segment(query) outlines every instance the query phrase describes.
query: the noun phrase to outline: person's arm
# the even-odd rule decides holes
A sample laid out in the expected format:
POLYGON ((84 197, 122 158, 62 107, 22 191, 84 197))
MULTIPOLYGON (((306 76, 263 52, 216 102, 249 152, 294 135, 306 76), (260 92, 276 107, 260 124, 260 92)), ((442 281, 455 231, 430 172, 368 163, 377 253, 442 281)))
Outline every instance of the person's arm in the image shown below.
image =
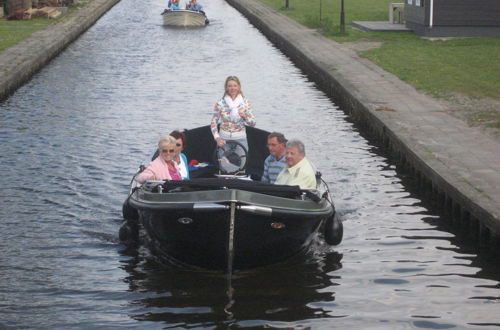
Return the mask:
POLYGON ((220 137, 218 132, 218 128, 217 126, 219 121, 221 109, 219 105, 220 104, 215 104, 210 126, 211 126, 211 131, 214 137, 214 139, 216 139, 220 137))
POLYGON ((155 176, 154 172, 150 169, 150 166, 148 166, 145 170, 140 173, 139 174, 135 179, 138 182, 142 184, 143 183, 149 180, 154 180, 155 176))
POLYGON ((270 182, 269 173, 269 165, 267 157, 266 160, 264 162, 264 168, 263 173, 261 178, 261 182, 265 182, 269 183, 270 182))
POLYGON ((298 185, 303 189, 316 189, 317 187, 316 177, 315 172, 311 164, 308 160, 306 160, 308 164, 307 165, 303 165, 297 178, 296 183, 298 185))
POLYGON ((189 171, 189 167, 187 159, 187 156, 183 153, 181 153, 180 156, 182 160, 182 164, 181 164, 184 168, 186 172, 186 176, 185 178, 189 180, 190 178, 189 171))
POLYGON ((255 126, 256 124, 256 122, 253 114, 251 109, 251 105, 250 102, 246 99, 245 98, 245 103, 243 108, 242 108, 240 112, 240 116, 244 119, 245 124, 248 126, 255 126))
POLYGON ((274 183, 275 184, 279 184, 281 185, 286 184, 287 179, 286 181, 287 176, 285 172, 285 169, 283 169, 278 175, 274 183))
POLYGON ((225 143, 225 140, 220 137, 218 130, 218 124, 220 117, 220 116, 222 109, 221 105, 217 102, 214 107, 214 110, 210 126, 211 126, 211 131, 216 141, 218 146, 222 147, 225 143))
POLYGON ((317 188, 316 179, 315 175, 308 175, 306 176, 299 181, 301 181, 299 185, 301 188, 310 189, 315 189, 317 188))

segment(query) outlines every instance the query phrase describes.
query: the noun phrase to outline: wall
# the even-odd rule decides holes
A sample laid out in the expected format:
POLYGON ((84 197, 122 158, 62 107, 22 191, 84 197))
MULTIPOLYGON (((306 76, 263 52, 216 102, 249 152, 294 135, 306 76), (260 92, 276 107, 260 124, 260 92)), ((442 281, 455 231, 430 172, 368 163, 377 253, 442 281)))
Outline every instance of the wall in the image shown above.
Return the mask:
POLYGON ((431 0, 421 0, 421 6, 415 6, 415 0, 406 0, 404 12, 405 12, 406 27, 410 29, 416 34, 433 37, 491 37, 500 36, 500 0, 433 0, 433 12, 432 29, 430 26, 430 4, 431 0))
POLYGON ((414 3, 410 5, 407 0, 405 3, 404 14, 406 22, 415 25, 419 25, 428 26, 429 22, 428 16, 429 18, 428 9, 429 7, 427 3, 430 0, 421 0, 424 6, 415 6, 414 3))
POLYGON ((500 0, 434 0, 434 26, 500 26, 500 0))

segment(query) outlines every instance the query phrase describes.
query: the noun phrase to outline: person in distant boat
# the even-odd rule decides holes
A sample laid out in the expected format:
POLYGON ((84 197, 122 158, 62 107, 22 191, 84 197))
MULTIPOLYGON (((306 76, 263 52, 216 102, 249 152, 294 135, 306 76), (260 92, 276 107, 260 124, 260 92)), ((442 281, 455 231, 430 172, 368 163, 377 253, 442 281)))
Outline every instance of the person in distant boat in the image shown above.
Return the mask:
POLYGON ((189 174, 187 156, 182 152, 185 145, 186 137, 184 133, 177 130, 175 130, 169 134, 176 139, 176 151, 175 155, 174 160, 177 164, 180 170, 181 175, 184 180, 190 179, 189 174))
POLYGON ((168 3, 168 8, 171 10, 180 10, 179 1, 180 0, 169 0, 168 3))
POLYGON ((283 134, 278 132, 274 132, 268 135, 267 142, 267 146, 269 150, 270 155, 265 159, 264 164, 264 169, 261 181, 273 184, 279 174, 287 165, 286 160, 286 146, 287 140, 283 134))
POLYGON ((300 140, 289 140, 286 145, 286 160, 287 166, 281 171, 274 184, 291 185, 298 185, 302 189, 313 189, 317 188, 315 171, 311 164, 305 156, 305 146, 300 140))
POLYGON ((183 180, 178 166, 174 159, 176 152, 176 139, 171 136, 163 136, 158 143, 159 151, 159 156, 149 164, 147 168, 136 177, 136 182, 143 183, 149 180, 183 180))
POLYGON ((240 80, 235 76, 230 76, 226 78, 224 87, 225 89, 223 97, 215 104, 211 124, 211 130, 214 138, 218 146, 223 147, 229 139, 231 141, 236 141, 240 143, 248 150, 248 144, 246 136, 246 125, 253 126, 256 124, 249 100, 243 96, 240 80), (220 126, 218 130, 218 123, 220 126))
POLYGON ((198 3, 197 0, 192 0, 186 5, 186 9, 188 10, 197 11, 203 11, 203 6, 198 3))

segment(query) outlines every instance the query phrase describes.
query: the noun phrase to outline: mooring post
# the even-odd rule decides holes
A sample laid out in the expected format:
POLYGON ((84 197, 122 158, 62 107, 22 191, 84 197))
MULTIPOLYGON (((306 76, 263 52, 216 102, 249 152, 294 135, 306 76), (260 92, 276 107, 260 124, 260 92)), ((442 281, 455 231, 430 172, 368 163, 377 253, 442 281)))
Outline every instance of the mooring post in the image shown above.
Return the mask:
POLYGON ((345 33, 345 22, 344 5, 344 0, 341 0, 341 5, 340 22, 340 31, 341 33, 345 33))
POLYGON ((322 18, 322 0, 320 0, 319 13, 319 19, 321 22, 322 18))

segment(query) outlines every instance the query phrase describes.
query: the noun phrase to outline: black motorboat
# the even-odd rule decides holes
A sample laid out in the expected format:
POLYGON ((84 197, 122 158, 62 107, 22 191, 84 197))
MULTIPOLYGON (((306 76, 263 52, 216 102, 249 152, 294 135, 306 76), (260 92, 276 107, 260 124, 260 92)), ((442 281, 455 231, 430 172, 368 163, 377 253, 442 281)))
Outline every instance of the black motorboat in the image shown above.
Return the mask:
POLYGON ((276 263, 287 259, 306 249, 319 230, 323 231, 326 243, 337 245, 342 239, 342 224, 335 216, 334 206, 325 182, 318 177, 318 190, 304 190, 297 186, 274 185, 257 181, 263 172, 263 163, 268 154, 266 145, 269 132, 251 127, 247 127, 248 151, 241 145, 228 143, 224 148, 217 148, 208 126, 185 131, 187 140, 184 152, 190 160, 207 166, 190 167, 191 180, 175 181, 150 181, 140 185, 132 180, 130 194, 123 206, 125 222, 120 231, 120 238, 125 241, 133 241, 138 238, 139 229, 143 229, 149 247, 155 255, 165 256, 185 264, 210 269, 223 270, 246 269, 276 263), (224 165, 221 159, 229 163, 229 167, 224 165))

